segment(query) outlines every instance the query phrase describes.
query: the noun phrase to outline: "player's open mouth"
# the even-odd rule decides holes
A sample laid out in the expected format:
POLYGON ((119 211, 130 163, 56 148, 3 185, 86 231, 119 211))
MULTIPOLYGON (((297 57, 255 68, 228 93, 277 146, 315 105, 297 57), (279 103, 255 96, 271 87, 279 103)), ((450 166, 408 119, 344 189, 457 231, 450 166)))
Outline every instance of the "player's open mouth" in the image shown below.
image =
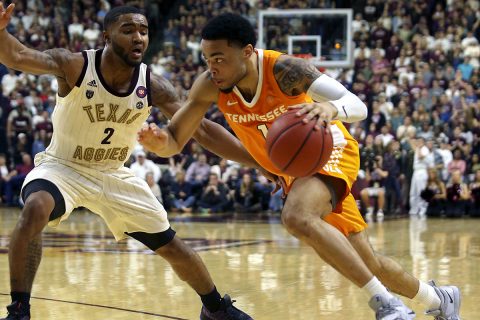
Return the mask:
POLYGON ((132 50, 131 53, 135 58, 139 58, 142 57, 142 50, 138 48, 136 48, 132 50))
POLYGON ((223 82, 223 80, 213 79, 212 79, 214 83, 216 86, 220 86, 223 82))

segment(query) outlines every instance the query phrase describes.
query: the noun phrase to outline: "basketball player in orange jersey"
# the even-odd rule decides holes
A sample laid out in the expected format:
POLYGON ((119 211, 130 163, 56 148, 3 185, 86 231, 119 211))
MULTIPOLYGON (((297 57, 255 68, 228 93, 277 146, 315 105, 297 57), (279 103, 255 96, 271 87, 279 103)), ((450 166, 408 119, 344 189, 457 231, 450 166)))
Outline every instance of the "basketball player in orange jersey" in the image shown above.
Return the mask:
MULTIPOLYGON (((151 74, 142 60, 149 42, 147 18, 137 9, 132 7, 118 7, 108 12, 104 19, 104 33, 105 47, 101 50, 87 50, 80 53, 73 53, 65 49, 53 49, 41 52, 27 48, 5 30, 14 9, 13 3, 5 10, 0 1, 0 62, 11 68, 34 74, 51 74, 56 76, 59 88, 53 119, 54 130, 52 140, 46 151, 36 156, 35 167, 26 178, 22 191, 25 204, 10 241, 9 254, 12 304, 7 307, 8 320, 30 320, 30 295, 35 274, 40 263, 42 250, 41 233, 47 223, 57 225, 68 217, 75 207, 83 206, 100 215, 118 240, 131 237, 141 242, 168 261, 179 277, 186 282, 199 294, 203 304, 200 320, 223 319, 247 320, 252 318, 233 306, 229 296, 222 299, 200 257, 177 236, 170 226, 165 210, 155 197, 144 180, 136 177, 124 164, 129 157, 136 142, 136 134, 149 115, 152 106, 158 106, 165 115, 171 117, 181 105, 173 87, 166 79, 151 74)), ((234 160, 255 165, 255 162, 234 137, 222 127, 209 121, 203 121, 202 128, 197 131, 196 138, 214 152, 234 160)), ((67 313, 63 318, 72 319, 67 313)))
POLYGON ((351 187, 356 178, 359 165, 358 145, 341 123, 363 120, 368 115, 365 104, 335 80, 321 73, 307 61, 272 51, 255 49, 255 31, 247 20, 236 14, 224 14, 210 20, 202 31, 202 52, 208 68, 194 83, 187 101, 165 129, 160 129, 153 125, 144 128, 139 134, 138 140, 148 149, 162 156, 169 156, 180 152, 200 123, 211 104, 216 103, 236 134, 253 157, 266 169, 285 179, 288 193, 282 215, 282 222, 290 233, 315 249, 320 257, 368 294, 371 308, 376 311, 376 319, 411 319, 416 315, 389 293, 386 288, 424 304, 428 313, 439 319, 458 319, 460 300, 458 288, 452 286, 441 287, 421 282, 407 273, 394 261, 373 251, 365 231, 366 225, 350 192, 351 187), (279 115, 289 107, 298 108, 298 115, 306 114, 306 121, 317 121, 318 126, 328 123, 333 136, 334 144, 333 160, 314 176, 295 179, 284 175, 275 168, 267 156, 265 148, 265 138, 268 128, 279 115))

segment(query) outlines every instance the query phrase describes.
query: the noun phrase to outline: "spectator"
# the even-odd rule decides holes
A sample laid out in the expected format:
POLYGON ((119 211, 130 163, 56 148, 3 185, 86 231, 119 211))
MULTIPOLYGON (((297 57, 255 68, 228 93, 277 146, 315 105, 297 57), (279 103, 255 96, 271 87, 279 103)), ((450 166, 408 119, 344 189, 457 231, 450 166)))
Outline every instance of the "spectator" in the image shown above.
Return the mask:
POLYGON ((4 154, 0 154, 0 202, 1 204, 4 200, 4 187, 7 180, 8 175, 9 177, 9 172, 8 168, 6 164, 6 155, 4 154))
POLYGON ((46 148, 49 144, 49 139, 47 139, 47 134, 45 130, 39 130, 41 131, 36 131, 34 135, 34 141, 32 145, 31 154, 34 158, 37 153, 45 151, 46 148))
POLYGON ((224 210, 228 203, 228 199, 227 197, 228 191, 225 187, 223 183, 219 182, 218 176, 215 174, 210 174, 208 181, 204 189, 200 200, 198 204, 201 212, 206 213, 216 213, 224 211, 224 210))
POLYGON ((470 215, 473 217, 480 217, 480 169, 475 170, 475 176, 469 187, 469 189, 471 193, 472 202, 470 210, 470 215))
POLYGON ((447 139, 440 139, 440 148, 436 151, 441 155, 443 162, 443 164, 441 172, 441 178, 443 182, 444 182, 448 181, 449 177, 449 172, 448 167, 450 163, 453 159, 453 155, 450 149, 450 145, 445 141, 447 139))
POLYGON ((392 141, 394 140, 394 136, 389 132, 389 127, 385 125, 381 129, 381 133, 375 138, 381 139, 382 143, 382 146, 385 147, 392 141))
POLYGON ((455 171, 459 171, 462 176, 465 174, 466 168, 466 161, 463 159, 464 157, 462 150, 458 148, 453 151, 453 159, 448 165, 448 171, 450 175, 455 171))
POLYGON ((426 215, 429 217, 439 217, 443 213, 445 208, 446 192, 446 188, 444 183, 439 179, 439 175, 436 168, 428 168, 428 178, 426 188, 421 192, 421 196, 428 204, 426 215))
POLYGON ((387 211, 391 213, 393 212, 400 213, 404 210, 404 204, 402 200, 401 187, 400 183, 405 180, 404 173, 400 173, 400 165, 402 156, 399 142, 394 140, 389 143, 386 148, 386 151, 383 156, 383 165, 382 170, 387 172, 388 174, 385 178, 384 182, 385 188, 387 211))
POLYGON ((382 157, 377 156, 371 167, 365 171, 366 175, 366 180, 369 186, 361 191, 361 197, 366 209, 365 219, 368 221, 372 221, 374 208, 370 204, 371 198, 376 198, 377 202, 376 206, 377 208, 377 212, 376 214, 377 220, 382 220, 384 216, 385 191, 384 184, 385 179, 389 174, 388 172, 382 169, 383 168, 382 157))
POLYGON ((235 190, 234 201, 234 206, 235 212, 240 213, 254 213, 260 211, 262 207, 259 197, 260 195, 260 190, 256 187, 254 181, 249 173, 244 174, 240 183, 235 190))
POLYGON ((5 199, 7 206, 14 206, 15 202, 16 192, 19 192, 27 174, 34 168, 33 163, 31 157, 28 153, 22 153, 22 163, 16 166, 14 170, 9 173, 5 180, 5 199))
POLYGON ((32 119, 30 113, 26 110, 25 105, 22 99, 17 99, 16 101, 17 105, 15 110, 14 108, 10 113, 7 120, 7 135, 10 141, 10 146, 14 146, 16 142, 16 137, 21 133, 27 134, 27 138, 32 132, 32 119))
POLYGON ((470 58, 469 56, 465 56, 462 64, 458 65, 458 70, 460 70, 461 74, 462 80, 467 81, 469 81, 472 76, 474 69, 472 65, 470 63, 470 58))
POLYGON ((150 172, 153 174, 154 181, 157 182, 161 179, 161 170, 152 160, 146 159, 146 153, 142 150, 136 153, 136 161, 131 164, 130 168, 134 174, 136 176, 145 180, 146 182, 147 173, 150 172))
POLYGON ((188 168, 186 172, 186 180, 192 183, 200 184, 204 183, 208 179, 210 171, 210 166, 207 162, 206 154, 202 153, 198 155, 198 160, 193 162, 188 168))
POLYGON ((18 77, 15 73, 15 70, 11 69, 8 69, 8 74, 3 76, 1 80, 2 90, 4 96, 7 97, 9 96, 11 92, 15 89, 16 85, 17 85, 18 77))
POLYGON ((427 168, 433 167, 434 163, 433 156, 427 147, 423 138, 420 138, 415 141, 412 141, 413 147, 415 151, 414 155, 413 174, 410 189, 410 208, 409 215, 415 215, 424 216, 427 208, 427 204, 420 196, 421 192, 425 189, 428 178, 427 168))
POLYGON ((447 217, 460 217, 465 214, 469 204, 470 198, 470 192, 467 185, 462 181, 462 173, 458 170, 456 170, 451 173, 451 177, 449 182, 447 186, 447 194, 446 213, 447 217))
POLYGON ((185 173, 182 171, 178 171, 175 177, 175 181, 173 181, 171 186, 172 204, 172 208, 180 211, 186 213, 192 212, 192 210, 196 200, 195 196, 193 194, 193 188, 191 183, 185 180, 185 173))
POLYGON ((154 178, 154 173, 152 172, 147 172, 146 177, 146 181, 150 188, 152 192, 159 202, 163 204, 162 195, 162 193, 160 187, 154 178))
POLYGON ((84 25, 80 23, 79 19, 77 15, 74 15, 71 24, 69 24, 68 29, 68 33, 70 38, 72 39, 79 35, 79 37, 83 36, 84 30, 84 25))
POLYGON ((88 43, 88 48, 93 48, 93 49, 97 48, 97 42, 101 33, 100 29, 98 24, 91 21, 90 21, 87 29, 84 30, 83 35, 84 40, 88 43))
POLYGON ((399 126, 397 130, 396 135, 397 140, 401 141, 407 137, 409 132, 413 133, 414 135, 416 132, 416 128, 413 126, 411 117, 407 116, 406 116, 402 125, 399 126))

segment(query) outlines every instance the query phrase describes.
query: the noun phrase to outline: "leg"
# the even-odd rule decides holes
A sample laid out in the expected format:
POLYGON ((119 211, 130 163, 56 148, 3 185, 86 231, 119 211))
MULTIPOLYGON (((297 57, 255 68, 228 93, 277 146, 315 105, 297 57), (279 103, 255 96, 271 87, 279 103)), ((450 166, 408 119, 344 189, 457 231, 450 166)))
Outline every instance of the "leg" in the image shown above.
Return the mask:
MULTIPOLYGON (((179 277, 186 282, 199 294, 204 305, 200 319, 214 320, 219 319, 251 319, 248 315, 235 308, 227 295, 222 299, 216 288, 211 277, 199 255, 176 236, 174 231, 170 227, 166 212, 160 203, 156 201, 147 184, 143 179, 139 178, 129 172, 120 179, 115 175, 103 175, 105 186, 112 186, 112 188, 105 188, 105 192, 109 195, 108 200, 103 202, 93 201, 86 201, 85 206, 100 215, 105 221, 117 240, 121 240, 127 236, 131 236, 144 244, 153 251, 167 260, 179 277), (136 191, 135 197, 127 198, 121 190, 130 190, 133 186, 136 191), (120 219, 124 224, 113 223, 120 219)), ((121 168, 119 173, 124 173, 121 168)))
POLYGON ((404 306, 402 302, 391 295, 382 284, 372 273, 343 233, 347 234, 357 229, 362 231, 365 226, 352 195, 350 194, 342 201, 342 205, 347 205, 356 209, 354 216, 332 212, 332 206, 329 201, 336 203, 335 199, 340 199, 341 191, 345 192, 345 181, 333 177, 325 178, 309 177, 296 180, 289 194, 282 215, 282 220, 289 232, 293 235, 314 248, 319 256, 348 279, 368 293, 370 300, 369 305, 376 313, 376 319, 398 319, 406 320, 411 319, 410 310, 404 306))
POLYGON ((389 289, 394 292, 402 295, 411 299, 417 294, 419 287, 419 281, 415 278, 403 270, 401 266, 397 262, 390 258, 374 252, 369 242, 366 230, 358 233, 350 234, 348 239, 373 274, 389 289))
POLYGON ((378 191, 377 199, 378 203, 378 211, 383 211, 384 207, 385 199, 385 189, 381 188, 378 191))
POLYGON ((186 282, 199 294, 204 305, 201 312, 200 319, 205 320, 228 319, 237 320, 251 320, 252 318, 242 311, 234 307, 230 298, 227 294, 223 299, 216 288, 209 273, 199 255, 179 238, 175 236, 175 232, 170 228, 165 231, 157 233, 146 233, 142 232, 126 233, 141 242, 161 256, 170 264, 180 279, 186 282))
POLYGON ((409 201, 410 207, 409 215, 414 215, 418 214, 419 209, 417 204, 418 200, 418 196, 417 195, 422 191, 418 191, 418 186, 417 188, 418 180, 417 176, 414 171, 410 187, 409 201))
POLYGON ((197 253, 183 242, 180 238, 175 237, 166 245, 161 247, 155 251, 158 255, 162 256, 172 267, 180 279, 188 283, 198 294, 203 295, 210 293, 214 289, 214 285, 210 275, 203 262, 197 253))
POLYGON ((40 191, 32 194, 28 197, 17 224, 12 234, 9 250, 10 278, 12 292, 31 292, 33 281, 41 259, 42 249, 41 232, 48 222, 48 219, 55 205, 54 199, 51 194, 45 191, 40 191))
POLYGON ((427 314, 444 317, 443 319, 458 319, 460 304, 460 293, 458 288, 454 286, 437 287, 434 282, 428 284, 421 282, 413 276, 408 273, 394 260, 386 256, 375 253, 369 242, 367 233, 365 231, 352 234, 348 237, 350 242, 376 277, 392 291, 424 305, 427 309, 427 314), (447 295, 452 298, 447 299, 447 295))
POLYGON ((368 210, 370 207, 370 201, 369 197, 368 190, 367 188, 364 188, 360 193, 362 201, 364 204, 366 209, 368 210))
POLYGON ((297 179, 293 185, 285 204, 282 214, 282 222, 290 233, 312 247, 322 259, 358 286, 362 287, 374 277, 348 240, 340 231, 322 219, 332 211, 330 190, 325 183, 316 177, 305 178, 297 179))

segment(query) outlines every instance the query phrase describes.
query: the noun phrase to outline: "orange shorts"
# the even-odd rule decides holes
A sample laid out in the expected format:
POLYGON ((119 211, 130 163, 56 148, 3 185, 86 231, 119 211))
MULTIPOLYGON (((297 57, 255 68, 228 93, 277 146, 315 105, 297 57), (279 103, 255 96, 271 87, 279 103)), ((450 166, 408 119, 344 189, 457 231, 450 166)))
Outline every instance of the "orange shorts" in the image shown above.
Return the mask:
POLYGON ((340 213, 333 212, 327 215, 324 220, 336 228, 346 236, 352 233, 360 232, 366 229, 367 225, 360 213, 353 195, 350 192, 340 203, 342 210, 340 213))
MULTIPOLYGON (((345 189, 332 212, 323 219, 335 227, 346 236, 352 233, 359 232, 366 229, 367 225, 364 220, 351 193, 351 188, 357 177, 360 161, 358 144, 348 133, 342 124, 339 129, 344 135, 344 142, 343 146, 335 146, 329 161, 317 174, 332 177, 342 180, 344 183, 345 189)), ((284 175, 286 185, 284 189, 287 194, 295 178, 284 175)))

